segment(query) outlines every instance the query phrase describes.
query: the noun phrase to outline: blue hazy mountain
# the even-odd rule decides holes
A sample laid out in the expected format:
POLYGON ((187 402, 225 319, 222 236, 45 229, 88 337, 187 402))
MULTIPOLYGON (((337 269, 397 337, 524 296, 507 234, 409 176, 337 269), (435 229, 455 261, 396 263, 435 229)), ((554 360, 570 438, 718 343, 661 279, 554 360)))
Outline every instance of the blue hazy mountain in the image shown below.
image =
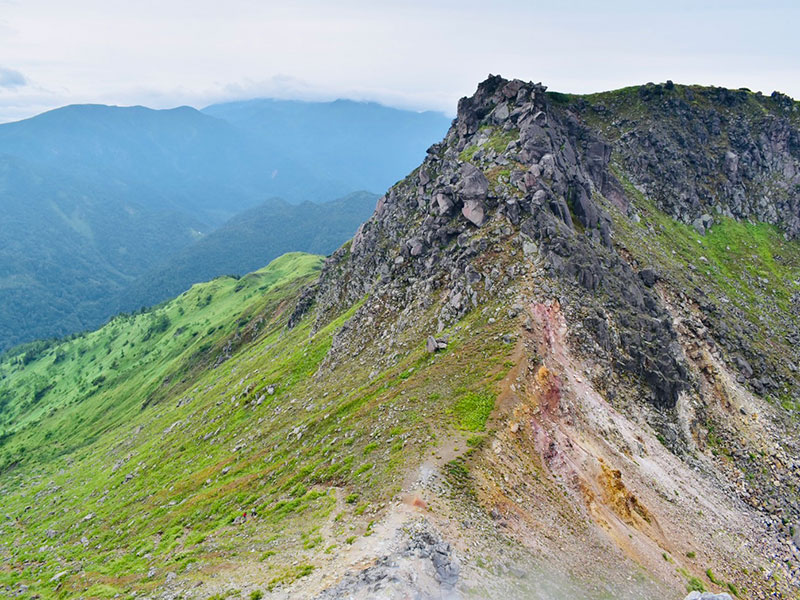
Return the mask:
POLYGON ((451 123, 443 114, 435 112, 413 112, 386 107, 375 103, 340 100, 322 103, 258 99, 213 105, 203 109, 203 113, 222 119, 249 133, 268 149, 269 155, 281 155, 286 158, 287 166, 274 172, 276 184, 289 185, 279 193, 288 200, 307 198, 306 182, 324 182, 324 189, 314 194, 323 198, 337 197, 355 189, 366 189, 381 193, 414 169, 425 156, 425 151, 432 143, 441 140, 451 123), (293 166, 302 165, 302 172, 293 172, 293 166))
POLYGON ((173 254, 195 240, 199 225, 183 213, 151 210, 108 193, 106 188, 15 157, 0 156, 0 349, 21 342, 43 337, 58 336, 101 324, 109 316, 107 300, 163 256, 173 254))
POLYGON ((269 172, 286 164, 279 155, 271 159, 254 139, 232 125, 188 107, 165 110, 154 110, 142 107, 114 107, 98 105, 76 105, 54 110, 24 121, 0 125, 0 153, 22 158, 90 183, 119 199, 134 201, 147 208, 182 211, 210 225, 221 222, 238 211, 257 202, 270 180, 269 172))
MULTIPOLYGON (((186 106, 168 110, 98 105, 75 105, 53 110, 29 119, 0 126, 0 348, 42 337, 61 335, 100 324, 113 313, 126 287, 157 268, 240 212, 259 206, 273 196, 284 198, 286 205, 330 201, 359 189, 380 192, 407 174, 424 156, 428 146, 442 137, 450 121, 439 113, 418 113, 388 108, 376 104, 344 101, 325 103, 257 100, 213 105, 201 111, 186 106)), ((219 259, 229 272, 245 272, 269 263, 275 249, 321 251, 306 243, 317 233, 321 214, 305 205, 310 220, 302 222, 302 210, 292 217, 293 229, 286 245, 267 245, 269 229, 281 220, 266 220, 264 238, 237 249, 233 264, 219 259)), ((145 305, 171 295, 157 291, 152 279, 147 294, 130 295, 145 305)), ((331 237, 332 248, 346 240, 356 227, 350 223, 331 237)), ((187 273, 196 273, 188 263, 203 252, 180 255, 187 273)), ((215 236, 206 244, 221 244, 215 236)))
POLYGON ((0 153, 43 165, 106 189, 107 194, 153 209, 182 211, 212 228, 235 214, 276 195, 291 203, 332 200, 359 189, 381 192, 411 171, 425 155, 425 149, 445 133, 450 121, 438 112, 417 113, 385 107, 377 104, 347 101, 316 103, 292 101, 255 100, 214 105, 200 111, 187 107, 159 111, 143 107, 115 107, 100 105, 74 105, 51 111, 23 121, 0 125, 0 153))
POLYGON ((368 192, 355 192, 337 200, 321 203, 305 202, 293 205, 281 199, 274 198, 239 214, 216 230, 176 254, 157 267, 143 274, 125 288, 116 300, 117 312, 127 312, 155 304, 178 295, 196 283, 207 281, 222 275, 243 275, 258 269, 285 253, 295 251, 326 255, 331 253, 354 234, 360 224, 373 213, 378 196, 368 192))

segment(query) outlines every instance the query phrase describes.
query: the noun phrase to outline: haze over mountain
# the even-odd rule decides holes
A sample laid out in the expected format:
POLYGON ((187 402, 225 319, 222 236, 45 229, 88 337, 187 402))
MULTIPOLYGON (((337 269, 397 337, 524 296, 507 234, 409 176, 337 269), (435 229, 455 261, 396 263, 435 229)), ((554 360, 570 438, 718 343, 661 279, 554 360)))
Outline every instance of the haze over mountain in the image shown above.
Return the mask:
POLYGON ((177 253, 158 267, 143 274, 129 284, 115 300, 116 312, 126 312, 153 305, 175 296, 189 288, 193 284, 207 281, 221 275, 243 275, 266 265, 284 253, 298 251, 321 255, 329 254, 354 234, 358 226, 372 214, 378 195, 367 192, 355 192, 345 197, 320 204, 309 202, 294 205, 280 199, 273 199, 239 214, 206 236, 177 253))
MULTIPOLYGON (((438 113, 415 113, 359 102, 308 103, 288 101, 253 101, 246 110, 238 104, 211 106, 205 113, 186 106, 170 110, 94 105, 68 106, 22 121, 0 125, 0 204, 2 231, 0 254, 0 348, 42 337, 57 336, 98 325, 114 313, 113 299, 125 286, 241 211, 279 195, 290 203, 330 201, 358 189, 383 189, 405 175, 449 125, 449 119, 438 113)), ((252 257, 261 255, 255 245, 242 249, 240 266, 230 272, 243 272, 257 267, 252 257)), ((353 233, 341 230, 334 246, 353 233)), ((163 294, 136 296, 140 302, 152 297, 168 297, 163 294)))
POLYGON ((436 112, 412 112, 388 108, 379 104, 344 100, 322 103, 259 99, 213 105, 203 109, 203 113, 223 119, 249 134, 269 156, 282 156, 286 162, 286 167, 275 166, 276 194, 290 201, 312 197, 331 199, 354 190, 363 189, 379 192, 386 189, 415 168, 424 155, 424 150, 447 130, 451 120, 436 112), (313 189, 313 196, 306 195, 305 188, 318 180, 322 186, 313 189))

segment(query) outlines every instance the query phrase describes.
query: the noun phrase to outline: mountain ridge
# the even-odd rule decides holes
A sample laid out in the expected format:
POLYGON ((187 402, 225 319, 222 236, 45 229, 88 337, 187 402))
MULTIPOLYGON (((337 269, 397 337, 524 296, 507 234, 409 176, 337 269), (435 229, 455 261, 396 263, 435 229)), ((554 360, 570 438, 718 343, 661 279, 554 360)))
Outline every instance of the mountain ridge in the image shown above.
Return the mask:
POLYGON ((127 312, 154 305, 179 294, 192 285, 224 275, 243 276, 287 252, 302 252, 325 255, 329 254, 354 233, 356 229, 371 213, 378 196, 367 192, 355 192, 342 198, 318 204, 307 201, 299 204, 291 204, 279 198, 274 198, 258 206, 244 211, 201 239, 127 285, 122 295, 115 299, 116 312, 127 312))
POLYGON ((261 290, 263 276, 216 282, 225 289, 218 306, 199 285, 165 307, 137 317, 137 327, 108 326, 101 343, 48 348, 1 362, 2 384, 25 390, 12 406, 32 406, 26 426, 2 436, 1 506, 12 518, 0 525, 0 554, 13 569, 0 575, 9 592, 27 586, 45 597, 67 594, 207 597, 240 594, 301 598, 370 597, 676 598, 705 589, 748 598, 794 598, 798 589, 800 462, 797 329, 800 300, 800 243, 790 235, 794 202, 799 154, 793 104, 747 95, 745 108, 710 87, 688 104, 691 138, 672 139, 671 106, 687 88, 643 86, 622 94, 613 116, 574 97, 555 96, 539 84, 492 76, 459 104, 458 116, 443 141, 431 147, 422 165, 388 191, 352 240, 325 259, 310 259, 283 288, 261 290), (34 375, 66 369, 80 373, 69 412, 59 410, 65 398, 34 375), (747 198, 737 207, 736 174, 726 167, 728 136, 749 170, 742 173, 747 198), (59 455, 53 441, 83 439, 81 415, 97 434, 78 450, 59 455), (699 199, 670 214, 676 196, 669 183, 687 182, 699 199), (731 206, 706 221, 706 189, 731 206), (158 362, 161 343, 186 353, 178 364, 158 362), (140 367, 158 370, 141 394, 135 390, 140 367), (698 151, 673 154, 673 142, 698 151))

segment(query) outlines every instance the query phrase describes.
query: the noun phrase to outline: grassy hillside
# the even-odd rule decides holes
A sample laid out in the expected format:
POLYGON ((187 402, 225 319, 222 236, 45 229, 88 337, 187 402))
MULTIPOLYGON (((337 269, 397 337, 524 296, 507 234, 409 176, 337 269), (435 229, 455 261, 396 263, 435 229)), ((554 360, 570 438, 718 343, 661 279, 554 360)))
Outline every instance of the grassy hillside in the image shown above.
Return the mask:
POLYGON ((0 479, 0 535, 0 585, 25 586, 43 597, 111 597, 118 593, 158 588, 172 572, 201 579, 232 561, 255 561, 263 571, 264 588, 285 585, 315 570, 323 549, 346 548, 361 536, 369 536, 377 511, 402 485, 397 476, 437 444, 437 436, 453 430, 462 438, 461 453, 479 443, 495 398, 495 383, 512 365, 503 358, 511 352, 490 309, 472 312, 453 331, 448 351, 431 355, 412 329, 398 335, 394 358, 385 369, 375 369, 382 359, 375 344, 363 356, 335 364, 335 353, 328 354, 334 337, 360 303, 314 333, 310 317, 289 331, 285 326, 294 303, 287 302, 321 265, 318 257, 293 254, 239 280, 223 278, 196 287, 151 313, 119 317, 97 332, 55 345, 6 356, 0 367, 5 397, 2 475, 0 479), (260 516, 242 525, 236 517, 254 511, 260 516))

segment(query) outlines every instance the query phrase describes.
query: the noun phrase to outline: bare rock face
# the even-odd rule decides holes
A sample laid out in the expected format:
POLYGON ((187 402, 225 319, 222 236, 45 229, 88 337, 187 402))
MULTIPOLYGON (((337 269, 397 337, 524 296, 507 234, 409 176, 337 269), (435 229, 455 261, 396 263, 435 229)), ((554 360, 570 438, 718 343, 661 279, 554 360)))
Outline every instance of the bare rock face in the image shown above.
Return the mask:
MULTIPOLYGON (((800 147, 798 104, 782 99, 754 99, 753 95, 646 86, 631 92, 642 110, 621 120, 613 108, 591 105, 585 99, 548 95, 544 85, 489 76, 471 97, 459 101, 458 116, 443 142, 431 146, 421 168, 387 192, 372 218, 361 227, 353 243, 330 256, 310 300, 304 295, 302 306, 314 306, 318 327, 364 298, 351 323, 336 336, 331 353, 346 352, 350 341, 357 347, 359 328, 391 314, 413 319, 426 314, 425 332, 454 327, 468 312, 508 304, 522 279, 535 290, 524 302, 557 303, 565 315, 575 350, 593 365, 592 384, 616 410, 655 429, 662 444, 690 463, 698 459, 697 440, 690 427, 707 417, 694 403, 707 383, 714 391, 719 380, 702 347, 686 348, 686 336, 705 342, 723 341, 708 354, 725 361, 744 391, 765 397, 797 394, 800 387, 796 374, 800 356, 791 355, 787 369, 772 368, 740 325, 723 325, 713 302, 695 289, 676 289, 663 262, 636 262, 613 224, 638 225, 636 210, 643 198, 670 217, 705 233, 723 218, 759 219, 779 226, 788 239, 800 234, 800 147), (691 94, 704 93, 703 102, 692 102, 691 94)), ((796 489, 800 467, 788 441, 788 451, 777 450, 751 473, 766 473, 773 483, 748 488, 739 499, 762 512, 786 543, 789 523, 800 520, 796 489)), ((732 462, 749 460, 750 451, 743 445, 731 451, 732 462)), ((419 337, 432 353, 441 349, 437 337, 419 337)), ((788 335, 800 342, 800 333, 787 327, 788 335)))

